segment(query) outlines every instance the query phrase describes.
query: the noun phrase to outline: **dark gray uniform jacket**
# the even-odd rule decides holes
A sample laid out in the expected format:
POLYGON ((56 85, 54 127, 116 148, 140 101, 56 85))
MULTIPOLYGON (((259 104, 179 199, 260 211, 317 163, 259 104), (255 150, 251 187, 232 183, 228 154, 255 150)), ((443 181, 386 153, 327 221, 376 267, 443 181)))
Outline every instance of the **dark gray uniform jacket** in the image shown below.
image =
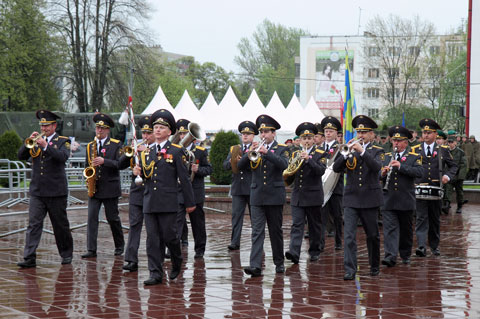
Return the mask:
MULTIPOLYGON (((394 167, 391 172, 388 186, 388 190, 384 190, 384 210, 406 210, 410 211, 416 209, 415 186, 415 179, 423 176, 423 170, 421 163, 421 157, 417 154, 409 151, 408 146, 400 159, 401 164, 400 168, 394 167)), ((388 166, 392 157, 392 153, 386 153, 383 165, 388 166)), ((384 176, 383 180, 384 186, 388 176, 384 176)))
MULTIPOLYGON (((285 187, 282 175, 283 171, 287 168, 289 151, 285 144, 278 144, 275 140, 266 154, 261 157, 261 162, 256 169, 252 170, 252 181, 250 195, 250 204, 255 206, 274 205, 283 205, 286 200, 286 194, 285 187)), ((239 169, 244 170, 249 168, 251 162, 245 154, 238 163, 239 169)), ((251 164, 255 166, 257 164, 253 163, 251 164)))
MULTIPOLYGON (((71 142, 67 137, 59 136, 55 132, 45 152, 42 149, 38 157, 32 158, 32 175, 29 189, 31 195, 42 197, 52 197, 67 196, 68 192, 67 178, 65 172, 65 164, 69 156, 70 152, 67 146, 71 142)), ((30 150, 23 145, 22 145, 18 152, 18 158, 21 160, 27 160, 31 157, 30 150)), ((31 152, 35 152, 40 149, 36 146, 31 152)))
MULTIPOLYGON (((353 153, 353 157, 348 160, 349 165, 356 161, 355 168, 346 170, 346 185, 344 190, 343 207, 362 208, 369 208, 378 207, 383 205, 383 200, 382 187, 380 183, 380 172, 384 158, 384 150, 380 147, 373 145, 369 142, 363 156, 356 152, 353 153)), ((338 156, 333 166, 334 172, 343 172, 347 167, 347 160, 342 156, 338 156)))
POLYGON ((318 149, 314 146, 308 155, 312 157, 308 161, 304 162, 295 174, 293 189, 291 197, 291 205, 300 207, 317 206, 322 206, 324 197, 322 182, 322 176, 325 171, 325 166, 324 151, 318 149))
POLYGON ((420 177, 415 180, 415 183, 418 184, 426 183, 433 186, 441 186, 441 176, 446 175, 452 180, 454 178, 457 171, 457 165, 453 159, 448 149, 448 147, 444 146, 440 146, 436 143, 434 143, 432 154, 432 156, 428 157, 423 149, 423 143, 422 143, 412 147, 412 151, 420 155, 422 160, 422 165, 424 169, 424 174, 420 177), (440 162, 441 164, 441 170, 440 167, 440 162))
MULTIPOLYGON (((250 191, 252 179, 252 172, 249 165, 244 169, 239 169, 237 174, 232 174, 231 195, 237 196, 242 195, 246 195, 246 196, 250 195, 250 191)), ((227 170, 231 170, 232 166, 230 161, 231 157, 231 154, 233 146, 232 146, 228 155, 226 159, 223 163, 223 167, 227 170)), ((241 151, 242 157, 247 157, 248 152, 241 151)))

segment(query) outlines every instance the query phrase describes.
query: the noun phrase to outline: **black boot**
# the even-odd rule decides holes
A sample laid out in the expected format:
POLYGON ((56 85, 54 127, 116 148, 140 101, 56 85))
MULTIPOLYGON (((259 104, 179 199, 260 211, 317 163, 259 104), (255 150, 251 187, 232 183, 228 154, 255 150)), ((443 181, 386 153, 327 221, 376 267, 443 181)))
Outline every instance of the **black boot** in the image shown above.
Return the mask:
POLYGON ((457 208, 456 212, 457 214, 461 214, 462 212, 462 204, 457 204, 457 208))
POLYGON ((450 201, 446 200, 445 199, 444 204, 442 208, 442 212, 447 215, 448 215, 450 207, 451 207, 450 205, 450 201))

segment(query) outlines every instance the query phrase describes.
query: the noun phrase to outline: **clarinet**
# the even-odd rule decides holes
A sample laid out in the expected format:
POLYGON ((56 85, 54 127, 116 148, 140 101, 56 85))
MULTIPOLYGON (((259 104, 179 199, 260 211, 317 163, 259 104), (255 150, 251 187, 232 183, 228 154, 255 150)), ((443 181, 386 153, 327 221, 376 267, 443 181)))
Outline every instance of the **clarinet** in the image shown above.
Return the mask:
POLYGON ((396 147, 395 147, 392 153, 392 157, 390 162, 388 166, 389 167, 389 171, 386 178, 385 184, 383 189, 386 190, 388 190, 389 182, 390 182, 391 174, 393 170, 391 165, 392 163, 395 159, 398 151, 396 147))

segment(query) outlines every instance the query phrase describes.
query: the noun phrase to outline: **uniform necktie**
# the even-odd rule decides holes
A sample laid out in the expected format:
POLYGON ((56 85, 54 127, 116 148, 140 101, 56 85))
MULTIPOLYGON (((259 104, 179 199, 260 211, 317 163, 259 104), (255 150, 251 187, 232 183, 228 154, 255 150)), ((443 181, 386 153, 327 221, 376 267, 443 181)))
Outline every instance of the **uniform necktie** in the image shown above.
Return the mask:
POLYGON ((99 143, 99 151, 98 151, 100 154, 103 148, 103 144, 101 140, 99 143))
POLYGON ((430 146, 427 146, 427 156, 429 156, 429 158, 432 154, 430 148, 430 146))
POLYGON ((400 154, 397 153, 396 158, 397 161, 401 160, 400 159, 400 154))
POLYGON ((270 146, 268 144, 266 147, 267 152, 269 150, 270 146))
POLYGON ((247 146, 248 145, 244 144, 243 150, 244 154, 247 150, 247 146))
POLYGON ((161 149, 159 144, 157 144, 157 153, 160 153, 161 149))
POLYGON ((328 152, 329 150, 329 144, 326 144, 326 146, 325 151, 328 152))

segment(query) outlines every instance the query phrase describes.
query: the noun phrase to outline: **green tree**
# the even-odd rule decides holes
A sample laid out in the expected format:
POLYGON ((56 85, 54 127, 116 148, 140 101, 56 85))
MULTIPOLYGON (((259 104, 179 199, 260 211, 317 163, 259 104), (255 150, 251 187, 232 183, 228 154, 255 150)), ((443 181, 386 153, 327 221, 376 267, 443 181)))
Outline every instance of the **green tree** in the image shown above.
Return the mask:
MULTIPOLYGON (((15 131, 5 131, 0 137, 0 158, 3 159, 14 160, 18 160, 17 153, 20 148, 22 144, 22 140, 15 131)), ((9 186, 9 179, 0 179, 0 186, 7 187, 9 186)), ((20 174, 19 172, 15 174, 20 174)))
POLYGON ((129 47, 141 46, 148 36, 142 27, 150 12, 150 8, 145 0, 103 0, 89 1, 67 0, 50 0, 49 5, 49 17, 62 39, 67 49, 68 59, 67 69, 72 76, 67 77, 72 91, 68 94, 74 97, 80 112, 101 111, 109 94, 109 88, 108 83, 114 72, 129 65, 130 60, 119 65, 114 63, 119 61, 114 59, 115 53, 124 50, 129 47))
POLYGON ((258 95, 264 103, 270 99, 274 91, 276 91, 284 104, 288 104, 294 91, 295 65, 295 57, 299 55, 300 41, 300 37, 308 35, 308 32, 297 28, 289 28, 279 24, 276 24, 266 19, 257 28, 250 39, 243 37, 238 45, 239 55, 235 57, 235 61, 245 73, 242 75, 243 81, 247 82, 251 88, 255 87, 260 89, 263 93, 258 95))
POLYGON ((229 86, 231 86, 233 82, 233 74, 227 72, 221 67, 211 62, 207 62, 202 64, 195 62, 188 69, 187 75, 191 77, 195 90, 194 94, 194 99, 197 104, 203 103, 206 99, 210 91, 218 102, 223 98, 227 91, 229 86))
POLYGON ((57 53, 56 39, 48 35, 52 33, 41 11, 42 2, 34 0, 5 0, 0 2, 0 100, 3 104, 3 111, 21 111, 34 110, 39 108, 56 109, 60 104, 59 94, 55 88, 56 67, 55 62, 59 57, 57 53))
POLYGON ((226 171, 223 167, 223 161, 227 158, 229 151, 230 147, 239 143, 238 135, 230 131, 227 132, 221 131, 216 134, 215 139, 212 144, 209 155, 210 162, 212 166, 213 170, 211 177, 212 182, 218 185, 227 185, 231 184, 231 171, 226 171))

